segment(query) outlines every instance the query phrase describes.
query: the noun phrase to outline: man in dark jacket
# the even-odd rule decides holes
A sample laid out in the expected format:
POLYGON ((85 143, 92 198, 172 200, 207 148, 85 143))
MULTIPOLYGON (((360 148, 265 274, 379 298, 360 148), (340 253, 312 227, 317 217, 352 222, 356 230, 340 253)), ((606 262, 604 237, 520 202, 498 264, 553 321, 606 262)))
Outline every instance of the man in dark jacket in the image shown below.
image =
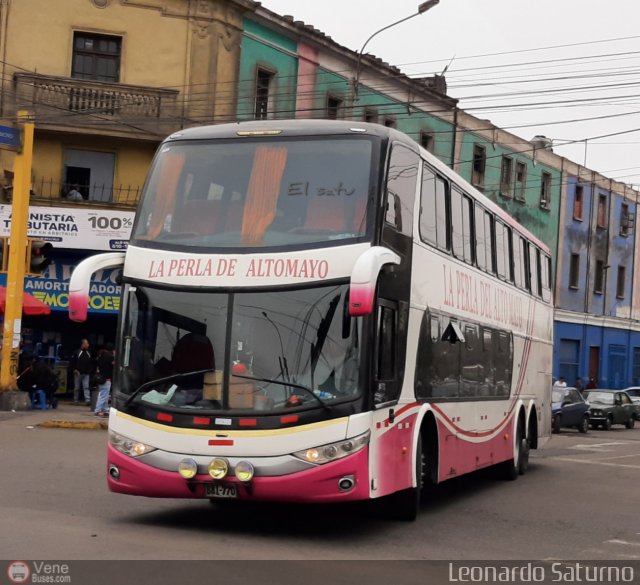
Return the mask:
POLYGON ((97 360, 97 376, 99 379, 99 392, 95 410, 96 416, 108 416, 109 412, 109 396, 113 374, 114 358, 114 349, 112 344, 108 343, 105 348, 99 352, 97 360))
POLYGON ((94 361, 89 350, 89 341, 83 338, 80 348, 72 353, 71 363, 74 374, 74 403, 79 402, 80 388, 83 390, 85 404, 90 405, 90 379, 94 369, 94 361))

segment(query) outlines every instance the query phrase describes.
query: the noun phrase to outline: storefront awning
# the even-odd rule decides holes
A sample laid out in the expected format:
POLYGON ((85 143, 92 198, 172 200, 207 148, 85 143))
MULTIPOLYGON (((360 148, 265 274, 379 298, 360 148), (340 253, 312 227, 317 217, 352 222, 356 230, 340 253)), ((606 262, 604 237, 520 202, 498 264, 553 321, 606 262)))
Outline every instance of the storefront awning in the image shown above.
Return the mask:
MULTIPOLYGON (((23 307, 22 312, 26 315, 49 315, 51 312, 51 308, 46 304, 27 293, 23 293, 23 307)), ((6 302, 6 287, 0 285, 0 313, 4 313, 6 302)))

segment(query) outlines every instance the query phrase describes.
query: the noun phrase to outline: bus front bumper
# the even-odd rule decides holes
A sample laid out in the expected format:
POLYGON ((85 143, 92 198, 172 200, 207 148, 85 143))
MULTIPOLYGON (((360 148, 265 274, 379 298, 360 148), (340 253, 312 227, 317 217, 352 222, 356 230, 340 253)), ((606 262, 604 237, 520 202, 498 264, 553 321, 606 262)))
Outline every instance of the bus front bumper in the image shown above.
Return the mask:
POLYGON ((217 482, 207 475, 196 475, 192 480, 185 480, 177 473, 156 468, 121 453, 109 445, 108 450, 108 484, 110 491, 125 494, 164 498, 213 498, 207 494, 207 487, 216 483, 235 486, 236 499, 241 500, 297 502, 331 502, 363 500, 369 498, 368 459, 368 447, 339 460, 294 473, 279 476, 255 477, 249 482, 244 483, 232 476, 217 482), (343 489, 348 482, 339 483, 346 478, 350 478, 353 483, 351 488, 343 489))

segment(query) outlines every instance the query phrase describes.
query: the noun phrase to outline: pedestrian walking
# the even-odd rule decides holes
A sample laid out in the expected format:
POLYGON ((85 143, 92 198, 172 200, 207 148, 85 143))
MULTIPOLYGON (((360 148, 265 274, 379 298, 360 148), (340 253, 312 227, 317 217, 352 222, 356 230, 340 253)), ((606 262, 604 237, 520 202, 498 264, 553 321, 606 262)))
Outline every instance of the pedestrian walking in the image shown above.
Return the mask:
POLYGON ((594 378, 590 376, 589 381, 589 382, 586 387, 588 389, 596 389, 597 387, 597 385, 594 378))
POLYGON ((96 381, 98 385, 98 397, 95 409, 95 415, 102 417, 107 416, 109 412, 109 404, 108 406, 114 363, 114 350, 113 345, 109 343, 99 352, 97 360, 96 377, 96 381))
POLYGON ((94 364, 92 356, 89 350, 90 345, 87 339, 82 339, 80 348, 74 351, 71 359, 71 363, 74 374, 74 403, 78 403, 80 398, 80 391, 82 388, 85 404, 90 406, 90 379, 94 369, 94 364))
POLYGON ((582 378, 578 377, 575 382, 574 387, 580 392, 582 392, 584 389, 582 378))

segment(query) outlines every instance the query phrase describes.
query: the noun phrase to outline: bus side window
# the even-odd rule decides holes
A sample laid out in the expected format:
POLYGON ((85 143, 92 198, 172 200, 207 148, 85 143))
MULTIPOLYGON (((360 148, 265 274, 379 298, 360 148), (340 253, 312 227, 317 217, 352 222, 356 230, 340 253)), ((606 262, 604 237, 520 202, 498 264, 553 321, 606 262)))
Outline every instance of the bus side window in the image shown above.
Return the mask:
POLYGON ((512 366, 513 354, 511 334, 500 330, 493 330, 494 364, 494 383, 495 383, 493 396, 500 397, 508 397, 510 393, 512 373, 512 366))
MULTIPOLYGON (((526 290, 536 293, 535 289, 532 285, 532 274, 529 248, 529 244, 524 238, 520 238, 520 243, 522 250, 523 267, 524 281, 524 286, 526 290)), ((533 249, 533 246, 530 247, 533 249)))
POLYGON ((484 210, 479 205, 475 205, 475 223, 476 257, 477 265, 481 270, 486 271, 487 269, 487 261, 485 237, 485 233, 484 210))
POLYGON ((500 221, 496 221, 495 224, 496 259, 497 275, 503 280, 507 278, 507 266, 504 259, 508 257, 508 248, 505 250, 505 230, 504 226, 500 221))
POLYGON ((434 385, 437 384, 436 378, 435 355, 434 350, 441 337, 439 317, 430 312, 425 311, 421 325, 416 356, 416 361, 414 385, 414 391, 416 398, 421 399, 432 398, 434 385))
POLYGON ((514 251, 514 269, 515 285, 519 288, 523 289, 525 285, 524 274, 524 263, 522 243, 523 241, 521 237, 517 237, 515 246, 514 251))
POLYGON ((437 176, 436 181, 436 208, 437 230, 437 244, 439 249, 446 251, 450 249, 449 220, 448 202, 447 201, 448 183, 443 179, 437 176))
POLYGON ((533 293, 539 297, 542 297, 542 286, 540 266, 540 250, 535 246, 531 244, 529 245, 530 259, 531 289, 533 293))
POLYGON ((474 324, 466 324, 464 328, 465 342, 462 348, 461 365, 462 380, 460 393, 462 398, 472 398, 478 396, 480 392, 480 388, 485 376, 485 369, 482 357, 482 347, 479 336, 479 326, 474 324))
POLYGON ((417 154, 406 147, 399 144, 395 144, 392 151, 389 166, 387 182, 387 197, 386 222, 406 235, 412 235, 413 213, 420 160, 417 154))
POLYGON ((551 302, 551 262, 549 257, 545 255, 542 255, 541 269, 542 291, 542 295, 543 301, 547 302, 551 302))
POLYGON ((514 254, 513 244, 512 229, 509 227, 505 226, 505 254, 506 252, 505 260, 505 264, 507 268, 507 280, 510 282, 514 282, 514 264, 513 260, 514 254))
POLYGON ((420 234, 422 241, 429 243, 435 246, 438 246, 437 235, 436 186, 436 175, 423 163, 423 170, 421 192, 420 223, 420 234))
POLYGON ((483 357, 484 377, 479 390, 479 396, 485 397, 489 397, 494 395, 495 382, 493 364, 493 351, 492 330, 488 328, 482 328, 482 347, 483 357))
POLYGON ((495 274, 497 269, 495 238, 495 222, 492 214, 485 212, 485 240, 486 248, 487 272, 495 274))
POLYGON ((452 248, 453 253, 456 257, 461 259, 464 257, 463 250, 463 231, 462 208, 462 194, 457 188, 453 187, 450 194, 451 216, 451 226, 452 248))
POLYGON ((389 302, 383 302, 378 306, 376 352, 376 371, 377 389, 375 393, 375 404, 381 404, 397 398, 397 338, 398 316, 396 307, 389 302))
POLYGON ((464 258, 467 263, 473 265, 475 258, 475 242, 473 224, 473 204, 470 198, 463 195, 462 202, 462 213, 463 235, 464 258))

